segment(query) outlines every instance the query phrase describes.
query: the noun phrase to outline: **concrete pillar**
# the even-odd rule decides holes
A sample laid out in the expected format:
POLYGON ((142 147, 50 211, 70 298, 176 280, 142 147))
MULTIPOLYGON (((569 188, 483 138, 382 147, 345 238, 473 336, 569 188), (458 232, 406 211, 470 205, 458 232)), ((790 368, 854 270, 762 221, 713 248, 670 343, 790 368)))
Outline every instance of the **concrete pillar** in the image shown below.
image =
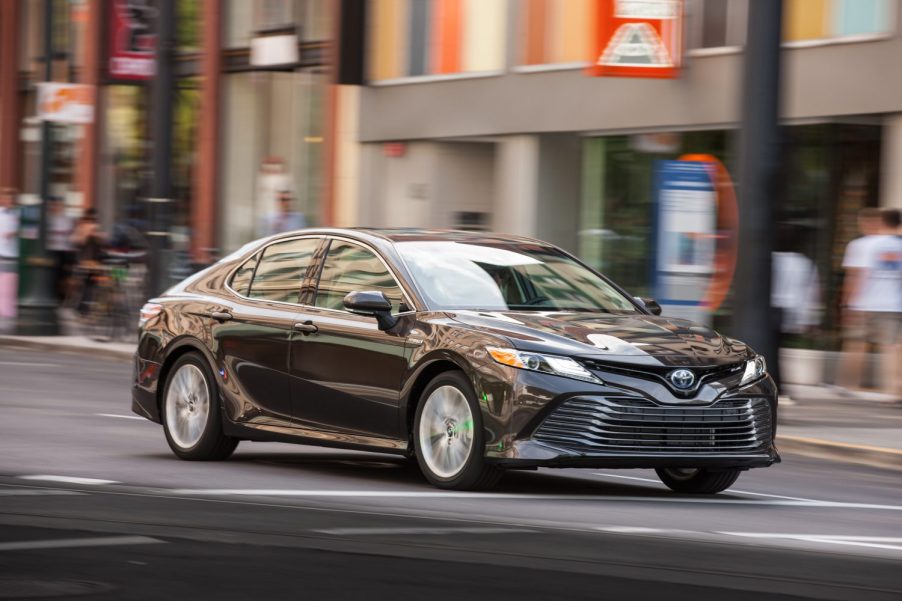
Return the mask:
POLYGON ((539 137, 539 149, 537 215, 538 213, 536 236, 561 247, 572 253, 578 253, 578 233, 581 228, 580 221, 582 154, 582 139, 574 134, 544 134, 539 137))
POLYGON ((215 248, 217 184, 219 157, 219 135, 221 50, 221 3, 208 0, 202 3, 202 37, 200 103, 200 117, 197 140, 197 165, 193 185, 193 200, 191 208, 191 227, 192 231, 191 252, 196 261, 208 262, 207 249, 215 248))
POLYGON ((902 113, 897 113, 884 116, 881 158, 881 173, 880 206, 902 209, 902 113))
POLYGON ((503 233, 535 236, 537 232, 539 145, 538 137, 533 135, 516 135, 499 138, 496 156, 496 203, 493 209, 492 230, 503 233))
POLYGON ((360 87, 352 85, 335 85, 336 101, 334 110, 336 115, 334 134, 334 166, 332 170, 334 196, 333 201, 334 226, 345 227, 359 225, 359 200, 361 157, 361 149, 358 140, 360 102, 360 87))
POLYGON ((99 87, 100 79, 100 58, 102 11, 104 4, 101 0, 87 0, 87 20, 84 38, 84 63, 80 78, 82 83, 93 87, 94 122, 84 126, 84 133, 80 145, 80 155, 76 167, 76 189, 82 194, 82 207, 86 209, 96 205, 98 166, 98 152, 103 112, 101 104, 102 98, 99 87))
POLYGON ((19 188, 19 105, 18 86, 19 4, 17 0, 9 1, 0 1, 0 188, 7 187, 19 188))

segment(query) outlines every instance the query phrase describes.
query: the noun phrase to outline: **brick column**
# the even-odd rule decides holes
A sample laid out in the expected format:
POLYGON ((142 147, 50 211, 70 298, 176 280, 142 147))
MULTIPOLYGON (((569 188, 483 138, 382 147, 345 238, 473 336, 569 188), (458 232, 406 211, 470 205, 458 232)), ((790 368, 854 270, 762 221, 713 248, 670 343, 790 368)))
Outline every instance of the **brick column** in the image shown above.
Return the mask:
POLYGON ((197 139, 197 167, 195 171, 191 211, 192 243, 192 254, 195 260, 204 262, 209 259, 203 249, 215 247, 216 234, 215 230, 216 220, 217 183, 219 159, 218 137, 220 108, 221 42, 222 4, 216 0, 203 0, 202 19, 202 41, 200 99, 200 110, 197 139))
POLYGON ((102 10, 105 3, 100 0, 87 0, 86 8, 87 16, 84 39, 84 63, 81 73, 81 83, 92 86, 94 91, 94 124, 84 125, 84 135, 80 145, 80 154, 76 169, 76 189, 82 193, 82 205, 84 209, 95 206, 96 200, 100 132, 102 110, 100 88, 100 62, 102 26, 103 19, 102 10))
POLYGON ((7 187, 19 188, 19 174, 20 154, 19 131, 18 56, 19 32, 19 0, 1 0, 0 5, 0 188, 7 187))

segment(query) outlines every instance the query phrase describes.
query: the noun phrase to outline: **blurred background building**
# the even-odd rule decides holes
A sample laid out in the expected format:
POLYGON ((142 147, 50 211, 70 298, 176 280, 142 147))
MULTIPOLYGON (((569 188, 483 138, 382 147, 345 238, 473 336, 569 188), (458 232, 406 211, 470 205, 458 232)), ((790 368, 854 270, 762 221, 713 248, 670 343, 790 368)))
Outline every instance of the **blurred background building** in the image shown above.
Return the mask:
MULTIPOLYGON (((567 248, 638 295, 651 293, 655 162, 691 154, 713 155, 733 174, 742 95, 741 76, 749 0, 685 0, 681 73, 674 79, 592 77, 588 69, 598 57, 597 26, 602 0, 177 0, 172 177, 175 201, 169 222, 174 245, 230 250, 257 236, 260 220, 274 210, 277 192, 288 189, 308 223, 325 225, 424 226, 487 229, 542 237, 567 248)), ((783 64, 784 161, 776 233, 780 250, 802 253, 816 264, 821 291, 816 324, 790 341, 794 346, 836 347, 843 249, 857 234, 854 216, 862 206, 902 206, 902 79, 895 77, 902 48, 897 0, 785 0, 783 64)), ((53 79, 96 86, 94 123, 54 125, 51 189, 73 213, 96 206, 106 227, 139 211, 150 173, 149 89, 155 12, 153 0, 55 0, 53 79)), ((18 189, 21 205, 38 202, 41 150, 35 86, 42 78, 44 0, 1 0, 0 5, 0 185, 18 189)), ((714 323, 730 314, 729 299, 719 310, 714 323)))

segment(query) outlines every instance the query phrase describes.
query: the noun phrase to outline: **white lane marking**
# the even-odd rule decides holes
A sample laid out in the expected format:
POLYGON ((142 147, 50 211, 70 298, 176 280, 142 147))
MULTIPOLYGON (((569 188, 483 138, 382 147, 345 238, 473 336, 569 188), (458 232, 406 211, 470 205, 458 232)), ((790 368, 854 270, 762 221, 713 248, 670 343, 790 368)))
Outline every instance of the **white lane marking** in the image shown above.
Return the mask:
POLYGON ((821 544, 855 546, 888 550, 902 550, 902 538, 896 537, 882 537, 847 535, 773 533, 738 532, 718 531, 712 532, 621 526, 594 527, 598 531, 614 534, 663 535, 667 537, 692 538, 701 539, 715 537, 739 537, 764 541, 795 541, 821 544))
POLYGON ((0 361, 0 365, 30 367, 61 367, 61 364, 47 363, 8 361, 0 361))
POLYGON ((16 361, 10 361, 0 360, 0 365, 13 366, 23 366, 46 367, 63 367, 63 365, 54 363, 40 362, 16 361))
POLYGON ((902 537, 881 537, 846 535, 810 534, 766 533, 736 532, 717 532, 720 534, 759 539, 771 539, 796 540, 806 542, 865 547, 872 548, 895 550, 902 550, 902 537))
POLYGON ((82 495, 86 494, 77 491, 73 491, 58 489, 0 489, 0 497, 7 496, 49 496, 72 495, 82 495))
POLYGON ((36 481, 44 481, 88 485, 98 485, 115 484, 119 483, 118 481, 80 477, 74 477, 55 475, 25 475, 17 477, 20 479, 36 481))
POLYGON ((778 538, 793 539, 797 538, 822 540, 827 539, 838 541, 844 541, 881 543, 889 543, 902 544, 902 537, 863 536, 853 535, 813 534, 770 533, 739 532, 723 531, 719 531, 718 534, 755 538, 778 538))
MULTIPOLYGON (((747 491, 733 489, 729 489, 728 492, 731 493, 779 499, 810 502, 820 502, 812 499, 789 496, 769 494, 747 491)), ((597 473, 593 473, 594 475, 611 478, 641 481, 660 485, 660 487, 666 487, 661 481, 656 479, 622 475, 618 474, 597 473)))
POLYGON ((81 538, 48 540, 7 542, 0 543, 0 551, 10 551, 65 548, 84 547, 135 545, 161 543, 166 541, 144 536, 119 536, 115 537, 81 538))
POLYGON ((412 527, 384 528, 374 527, 368 528, 363 527, 359 528, 338 528, 313 530, 313 532, 343 536, 348 535, 404 535, 455 534, 459 533, 466 534, 497 534, 520 533, 533 533, 537 531, 523 528, 456 527, 412 527))
POLYGON ((129 419, 147 421, 143 417, 136 415, 127 415, 104 413, 97 413, 94 415, 111 418, 129 419))
POLYGON ((289 497, 378 498, 445 498, 499 500, 594 501, 598 502, 696 504, 803 507, 810 508, 861 509, 895 511, 902 511, 902 505, 895 505, 783 499, 764 500, 723 497, 698 498, 694 497, 647 497, 625 496, 573 495, 462 492, 420 491, 320 490, 286 489, 171 489, 168 493, 183 496, 195 495, 208 496, 266 496, 289 497))

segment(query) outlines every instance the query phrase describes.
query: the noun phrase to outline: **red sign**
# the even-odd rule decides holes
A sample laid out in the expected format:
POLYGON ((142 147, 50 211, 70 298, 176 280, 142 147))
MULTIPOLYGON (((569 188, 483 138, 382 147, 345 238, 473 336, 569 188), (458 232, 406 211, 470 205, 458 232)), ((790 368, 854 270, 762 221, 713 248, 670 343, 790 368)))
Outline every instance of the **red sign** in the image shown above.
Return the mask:
POLYGON ((657 78, 674 78, 678 76, 682 52, 682 0, 600 0, 595 64, 590 69, 591 75, 657 78))
POLYGON ((383 144, 383 151, 385 157, 392 158, 400 158, 406 155, 406 144, 402 142, 388 142, 383 144))
POLYGON ((110 77, 115 79, 144 80, 152 78, 155 73, 155 61, 156 35, 154 31, 154 23, 157 12, 150 0, 113 0, 109 3, 110 9, 110 47, 108 66, 110 77))

